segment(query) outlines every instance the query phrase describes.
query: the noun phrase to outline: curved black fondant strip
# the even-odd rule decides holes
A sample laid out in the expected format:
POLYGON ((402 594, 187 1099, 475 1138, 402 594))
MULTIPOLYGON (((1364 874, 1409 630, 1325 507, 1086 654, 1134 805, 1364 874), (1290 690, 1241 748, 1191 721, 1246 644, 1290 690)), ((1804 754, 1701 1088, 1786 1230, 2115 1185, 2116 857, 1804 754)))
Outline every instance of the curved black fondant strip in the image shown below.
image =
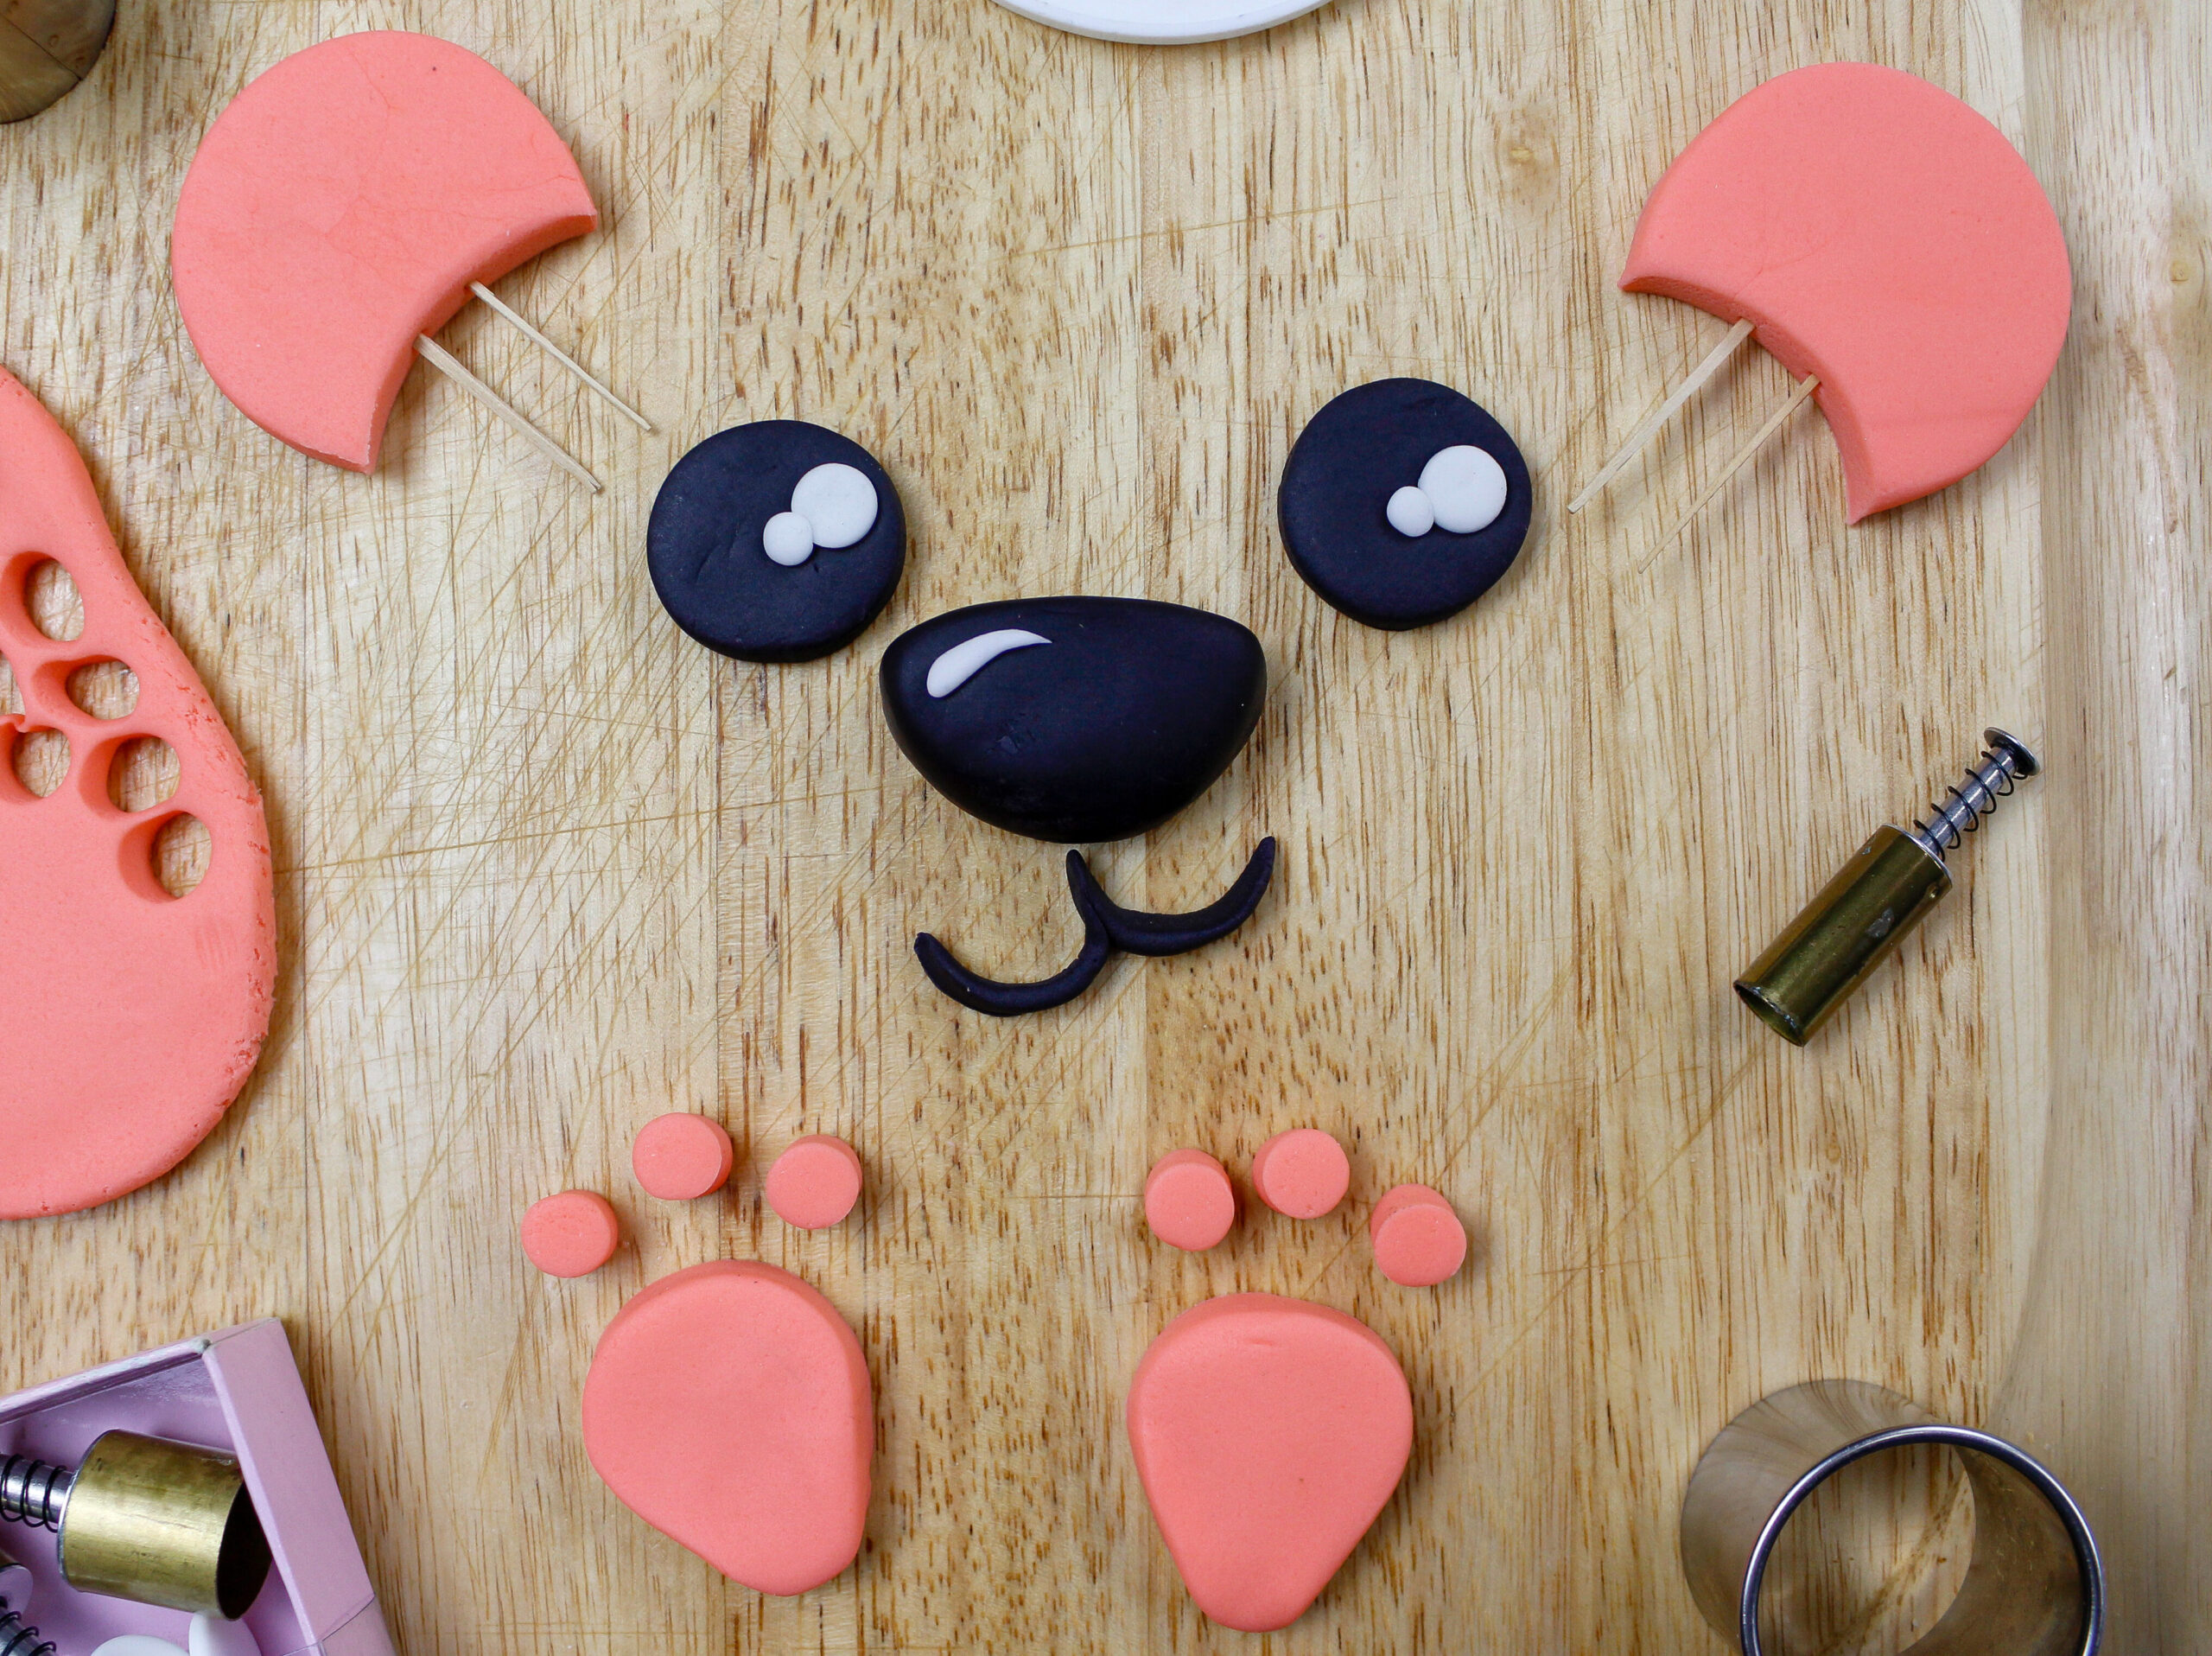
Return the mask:
POLYGON ((1068 877, 1078 905, 1094 912, 1114 946, 1129 953, 1154 957, 1179 955, 1230 935, 1252 917, 1269 886, 1276 861, 1277 842, 1271 835, 1262 842, 1230 890, 1220 899, 1199 910, 1182 914, 1150 914, 1121 908, 1105 895, 1079 850, 1068 853, 1068 877))
POLYGON ((1052 1009, 1069 1003, 1089 989, 1103 971, 1113 947, 1109 933, 1096 908, 1078 890, 1075 901, 1086 925, 1084 944, 1071 965, 1048 979, 1029 984, 1009 984, 982 978, 963 965, 935 936, 925 933, 916 937, 914 950, 925 973, 941 991, 967 1008, 995 1017, 1007 1017, 1052 1009))

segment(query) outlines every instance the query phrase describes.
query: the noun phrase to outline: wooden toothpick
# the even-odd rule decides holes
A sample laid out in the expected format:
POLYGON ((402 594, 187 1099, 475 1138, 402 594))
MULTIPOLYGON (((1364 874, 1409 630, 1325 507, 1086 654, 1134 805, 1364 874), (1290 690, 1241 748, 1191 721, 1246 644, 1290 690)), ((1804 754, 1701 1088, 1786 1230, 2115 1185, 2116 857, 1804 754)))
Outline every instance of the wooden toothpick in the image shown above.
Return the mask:
POLYGON ((593 475, 500 398, 448 351, 427 336, 418 336, 415 347, 419 354, 498 417, 504 421, 542 455, 596 494, 602 491, 602 485, 593 475))
POLYGON ((1820 383, 1816 376, 1808 374, 1797 384, 1783 404, 1737 452, 1700 494, 1676 525, 1655 546, 1647 564, 1674 543, 1737 473, 1748 464, 1815 390, 1820 383))
POLYGON ((635 424, 643 431, 651 434, 655 429, 645 417, 518 313, 501 300, 482 282, 471 282, 472 293, 553 357, 588 386, 635 424))
POLYGON ((1660 404, 1637 427, 1622 447, 1566 507, 1570 515, 1580 512, 1651 442, 1662 427, 1717 373, 1752 334, 1755 325, 1749 318, 1737 322, 1725 338, 1660 404))

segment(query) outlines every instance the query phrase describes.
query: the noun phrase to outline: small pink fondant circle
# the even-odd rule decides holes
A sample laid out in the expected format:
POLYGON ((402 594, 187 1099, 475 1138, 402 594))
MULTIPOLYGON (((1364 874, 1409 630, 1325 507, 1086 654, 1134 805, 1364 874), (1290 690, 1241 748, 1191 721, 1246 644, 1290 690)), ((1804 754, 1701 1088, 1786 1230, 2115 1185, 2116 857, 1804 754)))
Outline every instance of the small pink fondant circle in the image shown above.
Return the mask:
POLYGON ((1378 1202, 1370 1219, 1370 1228, 1378 1269, 1392 1282, 1408 1287, 1431 1286, 1446 1280, 1459 1271, 1469 1246, 1465 1228, 1446 1199, 1428 1187, 1409 1184, 1394 1188, 1378 1202))
POLYGON ((613 1208, 603 1196, 590 1191, 569 1190, 540 1200, 528 1209, 520 1225, 521 1243, 528 1258, 542 1271, 558 1277, 573 1278, 588 1275, 608 1263, 620 1242, 620 1224, 613 1208))
POLYGON ((663 1115, 648 1123, 639 1133, 633 1143, 632 1165, 637 1181, 653 1197, 671 1201, 691 1201, 721 1189, 728 1178, 734 1164, 734 1146, 728 1132, 719 1124, 700 1114, 679 1112, 663 1115))
POLYGON ((1162 1156, 1151 1170, 1143 1190, 1144 1208, 1148 1225, 1159 1239, 1185 1251, 1202 1251, 1215 1246, 1225 1238, 1236 1217, 1236 1195, 1225 1168, 1217 1158, 1198 1149, 1181 1149, 1162 1156))
POLYGON ((1314 1220, 1333 1211, 1348 1191, 1351 1170, 1347 1154, 1334 1137, 1319 1130, 1307 1128, 1286 1131, 1268 1140, 1254 1157, 1251 1176, 1255 1191, 1270 1208, 1290 1218, 1314 1220))
POLYGON ((862 1164, 853 1147, 834 1135, 818 1134, 799 1138, 781 1154, 770 1169, 766 1181, 766 1197, 771 1207, 788 1224, 810 1231, 838 1224, 853 1210, 862 1185, 862 1164))

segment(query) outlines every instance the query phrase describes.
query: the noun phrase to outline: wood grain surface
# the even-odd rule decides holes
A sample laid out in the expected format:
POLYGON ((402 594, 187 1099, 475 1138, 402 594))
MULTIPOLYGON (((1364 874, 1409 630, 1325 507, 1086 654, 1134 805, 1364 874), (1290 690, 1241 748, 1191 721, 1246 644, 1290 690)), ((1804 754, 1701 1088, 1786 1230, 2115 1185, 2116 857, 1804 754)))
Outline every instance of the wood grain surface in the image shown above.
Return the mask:
MULTIPOLYGON (((175 1175, 99 1212, 0 1231, 0 1386, 14 1387, 260 1313, 285 1319, 396 1633, 409 1654, 607 1651, 1718 1652, 1678 1573, 1674 1515, 1699 1448, 1763 1392, 1816 1375, 1871 1379, 2031 1446, 2082 1497, 2113 1572, 2111 1651, 2193 1653, 2212 1643, 2212 1234, 2207 1226, 2208 570, 2208 11, 2197 0, 1345 0, 1257 39, 1156 51, 1058 35, 980 0, 130 0, 86 83, 0 140, 0 353, 86 450, 135 572, 213 690, 270 800, 286 967, 266 1057, 226 1124, 175 1175), (2072 339, 2039 411, 1998 459, 1958 487, 1847 531, 1834 446, 1809 409, 1681 542, 1653 556, 1676 510, 1786 392, 1779 366, 1751 352, 1589 513, 1560 506, 1721 326, 1612 285, 1645 189, 1705 121, 1769 74, 1837 57, 1904 66, 1967 98, 2023 146, 2059 208, 2077 273, 2072 339), (373 478, 308 462, 257 430, 214 391, 181 330, 166 270, 173 203, 205 124, 253 73, 339 31, 421 28, 486 54, 572 141, 607 222, 500 286, 660 424, 641 437, 475 307, 442 336, 609 481, 589 499, 418 367, 373 478), (1265 832, 1285 847, 1274 895, 1238 939, 1176 961, 1120 960, 1071 1008, 1001 1024, 938 999, 909 952, 926 928, 999 976, 1052 971, 1074 944, 1056 853, 969 821, 922 784, 886 738, 873 668, 896 631, 952 604, 1058 591, 1154 596, 1237 615, 1267 643, 1274 682, 1258 738, 1197 807, 1099 862, 1122 900, 1172 910, 1213 896, 1265 832), (859 1567, 796 1602, 740 1589, 629 1516, 590 1472, 575 1417, 592 1341, 626 1296, 673 1268, 721 1256, 772 1260, 818 1283, 859 1328, 879 1387, 878 1485, 859 1567), (1401 1493, 1312 1613, 1266 1640, 1212 1628, 1189 1605, 1142 1503, 1119 1412, 1145 1342, 1183 1308, 1235 1288, 1305 1294, 1365 1317, 1402 1356, 1416 1392, 1417 1448, 1401 1493), (654 601, 641 545, 652 493, 677 454, 725 424, 776 415, 834 425, 882 458, 914 529, 909 575, 883 621, 826 663, 749 668, 689 644, 654 601), (1452 624, 1390 636, 1338 618, 1294 577, 1274 529, 1274 483, 1296 431, 1338 390, 1389 373, 1452 381, 1514 430, 1539 481, 1538 527, 1510 579, 1452 624), (1960 890, 1815 1048, 1789 1049, 1736 1005, 1727 983, 1866 833, 1951 780, 1989 722, 2039 738, 2049 768, 1961 857, 1960 890), (1249 1212, 1224 1249, 1186 1258, 1147 1239, 1135 1196, 1154 1157, 1195 1143, 1239 1166, 1270 1132, 1307 1123, 1353 1146, 1354 1201, 1311 1225, 1249 1212), (1394 1290, 1371 1268, 1364 1211, 1405 1179, 1446 1191, 1478 1239, 1473 1266, 1439 1291, 1394 1290), (724 1119, 744 1156, 724 1198, 655 1204, 627 1171, 633 1131, 672 1108, 724 1119), (807 1131, 849 1136, 870 1176, 857 1221, 809 1237, 765 1213, 762 1170, 807 1131), (537 1277, 513 1236, 527 1202, 569 1184, 607 1191, 628 1227, 615 1264, 576 1283, 537 1277)), ((1796 1548, 1831 1650, 1891 1648, 1956 1578, 1968 1518, 1944 1468, 1923 1466, 1829 1503, 1796 1548)), ((38 984, 3 989, 20 1040, 38 984)))

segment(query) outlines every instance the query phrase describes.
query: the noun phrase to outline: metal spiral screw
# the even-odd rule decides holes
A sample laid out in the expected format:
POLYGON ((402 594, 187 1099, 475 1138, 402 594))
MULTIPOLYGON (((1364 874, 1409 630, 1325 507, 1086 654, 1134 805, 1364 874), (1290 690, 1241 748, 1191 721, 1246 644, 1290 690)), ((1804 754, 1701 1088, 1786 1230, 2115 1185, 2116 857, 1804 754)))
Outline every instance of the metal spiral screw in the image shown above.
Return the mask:
POLYGON ((1977 831, 1982 820, 1994 812, 1999 801, 2015 792, 2018 780, 2036 775, 2041 768, 2038 759, 2017 738, 1993 727, 1983 734, 1986 747, 1980 761, 1968 770, 1964 787, 1950 787, 1945 799, 1931 806, 1930 821, 1915 820, 1913 838, 1938 858, 1961 844, 1966 834, 1977 831))
MULTIPOLYGON (((59 1532, 67 1501, 73 1475, 68 1470, 23 1455, 0 1456, 0 1519, 59 1532)), ((0 1656, 14 1656, 4 1646, 0 1646, 0 1656)))
POLYGON ((27 1624, 23 1618, 28 1609, 32 1577, 29 1570, 0 1551, 0 1656, 55 1656, 56 1646, 50 1641, 41 1640, 36 1628, 27 1624))
POLYGON ((2035 755, 2014 736, 1993 728, 1984 732, 1985 753, 1960 784, 1910 828, 1885 825, 1877 831, 1736 983, 1736 991, 1753 1013, 1791 1043, 1802 1046, 1953 886, 1944 853, 1958 847, 2017 786, 2042 768, 2035 755))

